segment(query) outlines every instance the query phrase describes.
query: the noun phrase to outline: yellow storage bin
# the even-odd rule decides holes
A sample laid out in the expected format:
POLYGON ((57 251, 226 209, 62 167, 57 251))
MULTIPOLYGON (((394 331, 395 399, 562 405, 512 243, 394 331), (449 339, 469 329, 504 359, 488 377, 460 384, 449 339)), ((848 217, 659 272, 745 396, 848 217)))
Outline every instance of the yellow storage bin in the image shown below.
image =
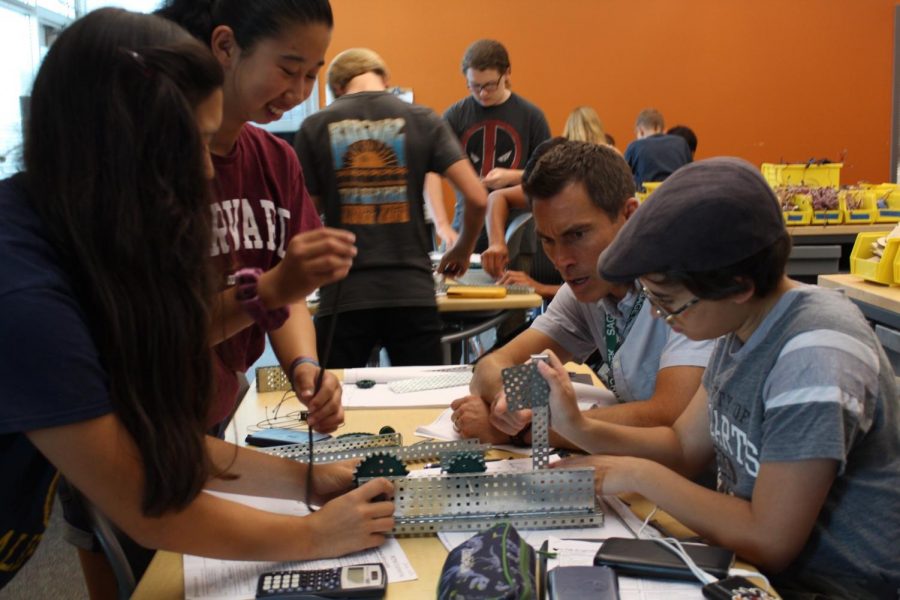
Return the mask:
POLYGON ((780 185, 805 185, 813 187, 840 187, 840 172, 843 163, 813 164, 792 164, 762 163, 761 168, 763 176, 772 187, 780 185))
POLYGON ((895 285, 898 266, 895 263, 900 238, 889 239, 880 261, 872 252, 872 243, 877 241, 881 237, 887 236, 889 231, 874 233, 859 233, 850 256, 850 267, 851 273, 869 281, 889 285, 895 285))
POLYGON ((839 224, 843 222, 843 212, 840 208, 832 210, 816 210, 812 211, 811 224, 819 224, 823 225, 830 224, 839 224))
POLYGON ((895 223, 900 222, 900 190, 896 190, 885 193, 883 187, 874 193, 876 206, 876 222, 883 223, 895 223))
POLYGON ((876 198, 876 194, 873 190, 855 189, 848 189, 839 192, 839 197, 840 207, 844 214, 844 221, 848 224, 864 224, 873 223, 877 217, 876 198))
POLYGON ((642 185, 647 195, 653 193, 663 182, 644 182, 642 185))
MULTIPOLYGON (((796 210, 782 210, 785 223, 788 226, 809 225, 812 218, 812 212, 809 195, 803 194, 798 194, 790 197, 792 203, 796 206, 796 210)), ((784 201, 782 201, 782 209, 785 206, 784 201)))
POLYGON ((635 198, 637 199, 639 203, 643 203, 649 195, 648 193, 636 192, 635 194, 635 198))

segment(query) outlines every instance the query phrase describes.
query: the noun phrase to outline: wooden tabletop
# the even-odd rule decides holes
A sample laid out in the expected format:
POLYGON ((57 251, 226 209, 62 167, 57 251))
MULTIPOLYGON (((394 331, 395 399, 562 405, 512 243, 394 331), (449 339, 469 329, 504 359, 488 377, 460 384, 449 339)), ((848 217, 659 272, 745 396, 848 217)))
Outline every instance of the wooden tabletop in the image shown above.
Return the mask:
POLYGON ((885 310, 900 314, 900 287, 889 286, 864 280, 858 276, 850 274, 833 274, 829 275, 819 275, 818 284, 823 287, 844 289, 848 297, 854 300, 875 306, 885 310))
MULTIPOLYGON (((435 597, 437 585, 447 552, 436 536, 397 538, 418 576, 414 581, 391 583, 387 589, 386 600, 416 600, 435 597)), ((413 409, 347 409, 346 423, 337 433, 344 431, 377 431, 381 426, 389 425, 402 434, 405 444, 413 443, 416 439, 414 432, 417 426, 431 422, 442 412, 442 408, 417 408, 413 409)), ((185 593, 182 554, 160 551, 156 555, 132 596, 133 600, 181 600, 185 593)), ((250 391, 236 414, 234 427, 230 427, 226 437, 243 439, 247 432, 247 426, 256 424, 266 412, 266 408, 275 406, 282 398, 282 392, 257 393, 250 391)), ((691 531, 660 510, 655 517, 666 529, 679 536, 693 535, 691 531)), ((630 494, 623 497, 639 517, 644 518, 653 508, 647 501, 636 495, 630 494)), ((297 400, 287 400, 282 409, 288 412, 299 409, 297 400)), ((568 364, 569 371, 590 372, 586 366, 568 364)))
POLYGON ((788 233, 794 237, 802 237, 832 235, 841 235, 854 236, 859 233, 866 232, 872 232, 889 231, 894 228, 895 224, 891 223, 875 223, 873 224, 850 225, 842 224, 816 225, 807 225, 787 226, 788 233))
MULTIPOLYGON (((508 294, 502 298, 449 298, 445 295, 436 296, 438 312, 444 313, 451 312, 461 312, 521 309, 535 308, 541 306, 543 300, 541 296, 535 293, 526 294, 508 294)), ((319 306, 319 302, 307 304, 311 314, 315 314, 319 306)))

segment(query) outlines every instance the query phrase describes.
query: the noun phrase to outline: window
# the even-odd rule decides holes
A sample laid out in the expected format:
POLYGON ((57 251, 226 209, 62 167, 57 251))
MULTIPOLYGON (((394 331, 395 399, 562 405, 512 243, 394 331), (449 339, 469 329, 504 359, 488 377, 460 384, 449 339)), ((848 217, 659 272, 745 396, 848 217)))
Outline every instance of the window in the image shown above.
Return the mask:
POLYGON ((47 50, 65 26, 79 16, 102 6, 116 6, 142 12, 154 11, 159 5, 159 0, 121 0, 113 2, 101 0, 0 0, 0 56, 4 57, 0 64, 0 179, 9 176, 20 170, 24 119, 27 114, 28 99, 35 75, 47 50))

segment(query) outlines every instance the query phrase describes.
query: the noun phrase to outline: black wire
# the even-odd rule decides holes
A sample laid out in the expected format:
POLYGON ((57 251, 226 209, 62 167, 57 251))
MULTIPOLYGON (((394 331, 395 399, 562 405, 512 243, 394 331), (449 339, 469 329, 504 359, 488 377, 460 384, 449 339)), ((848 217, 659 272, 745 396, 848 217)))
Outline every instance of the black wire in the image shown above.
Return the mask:
MULTIPOLYGON (((329 362, 338 316, 337 309, 341 293, 342 284, 343 280, 339 280, 336 285, 334 300, 332 303, 332 311, 331 320, 325 342, 323 355, 321 356, 320 369, 315 382, 313 397, 317 396, 322 386, 326 366, 329 362)), ((314 458, 313 447, 313 429, 307 425, 308 429, 308 444, 309 458, 306 481, 306 493, 305 502, 308 509, 311 513, 315 512, 311 505, 310 499, 312 486, 314 458)))

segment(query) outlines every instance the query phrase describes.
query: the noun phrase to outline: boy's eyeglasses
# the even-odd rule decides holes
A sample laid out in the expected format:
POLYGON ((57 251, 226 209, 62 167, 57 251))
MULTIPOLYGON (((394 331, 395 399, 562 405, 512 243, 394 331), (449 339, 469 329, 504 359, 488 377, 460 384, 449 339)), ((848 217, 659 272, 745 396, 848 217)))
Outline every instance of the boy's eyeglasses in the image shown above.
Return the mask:
POLYGON ((488 93, 492 93, 498 89, 504 75, 501 75, 497 81, 490 82, 483 84, 479 84, 471 81, 467 81, 467 86, 472 92, 477 94, 483 91, 488 93))
POLYGON ((662 304, 658 298, 644 286, 642 286, 642 292, 650 303, 657 316, 663 319, 669 326, 675 318, 700 301, 700 297, 695 297, 684 304, 680 307, 672 311, 667 310, 662 304))

